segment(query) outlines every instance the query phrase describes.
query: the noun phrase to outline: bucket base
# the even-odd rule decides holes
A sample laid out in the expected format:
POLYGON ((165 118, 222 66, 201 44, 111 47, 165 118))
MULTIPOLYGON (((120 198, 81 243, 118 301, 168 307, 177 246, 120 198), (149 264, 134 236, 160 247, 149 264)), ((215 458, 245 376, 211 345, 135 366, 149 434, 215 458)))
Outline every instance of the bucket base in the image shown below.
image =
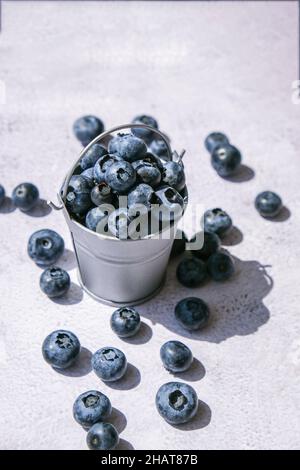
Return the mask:
POLYGON ((160 292, 164 285, 166 280, 166 273, 163 277, 161 284, 151 293, 147 296, 139 299, 134 300, 130 302, 119 302, 102 298, 97 296, 89 290, 86 287, 83 283, 78 269, 77 271, 77 275, 78 281, 82 289, 91 297, 95 300, 104 304, 111 306, 120 307, 124 307, 135 306, 143 303, 149 300, 155 296, 160 292))

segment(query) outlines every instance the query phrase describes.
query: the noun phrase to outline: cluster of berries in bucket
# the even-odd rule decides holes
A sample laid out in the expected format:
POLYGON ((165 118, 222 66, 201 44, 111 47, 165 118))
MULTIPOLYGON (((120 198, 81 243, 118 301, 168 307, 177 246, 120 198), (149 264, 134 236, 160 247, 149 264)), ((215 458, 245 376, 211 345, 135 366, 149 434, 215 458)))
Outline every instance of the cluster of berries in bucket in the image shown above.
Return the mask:
MULTIPOLYGON (((133 127, 131 132, 121 133, 110 137, 106 145, 102 142, 92 144, 82 156, 68 184, 65 203, 70 215, 89 229, 101 233, 123 239, 131 238, 136 239, 158 232, 181 216, 186 202, 186 192, 184 166, 181 160, 175 152, 176 161, 172 159, 164 139, 154 133, 158 126, 156 121, 148 116, 139 116, 133 123, 150 125, 154 130, 145 128, 133 127)), ((91 126, 96 127, 94 121, 85 117, 75 122, 74 127, 75 136, 84 144, 95 134, 91 131, 83 132, 84 127, 87 131, 91 126)), ((97 132, 104 129, 99 125, 97 132)))

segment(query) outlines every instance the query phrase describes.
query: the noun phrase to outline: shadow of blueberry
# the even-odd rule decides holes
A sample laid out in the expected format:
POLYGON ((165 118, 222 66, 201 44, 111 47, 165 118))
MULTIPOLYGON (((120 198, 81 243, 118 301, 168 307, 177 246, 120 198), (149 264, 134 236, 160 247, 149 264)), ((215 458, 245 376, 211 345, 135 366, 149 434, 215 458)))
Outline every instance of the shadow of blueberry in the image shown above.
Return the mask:
POLYGON ((56 297, 50 299, 57 304, 64 305, 72 305, 77 304, 81 302, 83 298, 83 291, 80 286, 79 286, 73 282, 71 282, 70 288, 66 294, 64 296, 55 298, 56 297))
POLYGON ((52 209, 47 203, 47 201, 43 199, 39 199, 35 207, 30 210, 26 212, 26 214, 32 217, 43 217, 48 215, 51 213, 52 209))
POLYGON ((182 431, 187 431, 198 430, 206 427, 210 424, 211 420, 212 413, 210 407, 204 402, 200 400, 198 400, 198 409, 196 414, 192 420, 190 422, 178 425, 171 425, 175 428, 182 431))
POLYGON ((16 208, 13 203, 11 198, 6 196, 1 206, 0 207, 0 213, 7 214, 13 212, 16 208))
POLYGON ((186 371, 179 373, 173 374, 175 381, 176 377, 177 377, 185 381, 198 381, 204 378, 206 372, 205 368, 201 362, 196 358, 194 358, 192 363, 189 369, 186 371))
POLYGON ((130 344, 138 345, 147 343, 152 338, 153 332, 152 334, 152 329, 146 323, 142 322, 139 330, 135 336, 126 338, 120 338, 124 341, 130 344))
POLYGON ((280 211, 278 215, 276 217, 272 218, 265 218, 268 220, 272 222, 284 222, 290 218, 291 216, 291 211, 285 206, 283 206, 280 211))
POLYGON ((68 249, 65 249, 62 255, 59 260, 59 263, 60 267, 67 271, 70 271, 76 268, 77 266, 76 258, 74 252, 68 249))
POLYGON ((127 440, 120 438, 118 446, 114 449, 117 450, 134 450, 134 448, 130 442, 126 441, 127 440))
POLYGON ((235 174, 231 176, 224 177, 222 178, 226 180, 235 183, 239 183, 246 182, 254 178, 255 174, 254 170, 248 166, 243 164, 241 164, 239 168, 235 174))
POLYGON ((127 370, 125 374, 120 380, 113 382, 105 382, 106 385, 113 389, 122 390, 129 390, 134 388, 138 386, 141 380, 141 375, 138 369, 133 365, 129 363, 128 362, 127 370))
POLYGON ((66 369, 53 369, 57 372, 63 375, 71 377, 79 377, 84 376, 91 372, 92 370, 91 360, 92 356, 92 352, 86 348, 82 346, 79 356, 76 360, 74 364, 70 367, 66 369))
POLYGON ((117 430, 119 434, 123 432, 127 425, 127 420, 124 414, 119 410, 114 407, 113 406, 111 415, 107 419, 110 423, 114 425, 117 430))
POLYGON ((221 244, 225 246, 233 246, 238 244, 242 242, 243 240, 243 234, 239 229, 238 227, 234 226, 233 226, 229 232, 221 239, 221 244))

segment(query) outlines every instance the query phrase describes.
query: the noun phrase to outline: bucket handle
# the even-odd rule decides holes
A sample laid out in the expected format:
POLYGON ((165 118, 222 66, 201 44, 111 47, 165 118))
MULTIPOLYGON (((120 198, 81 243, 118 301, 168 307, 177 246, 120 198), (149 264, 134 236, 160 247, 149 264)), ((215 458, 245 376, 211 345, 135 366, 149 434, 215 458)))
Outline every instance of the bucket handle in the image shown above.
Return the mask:
MULTIPOLYGON (((47 203, 51 208, 55 210, 59 210, 63 209, 63 203, 64 203, 68 186, 70 180, 76 167, 81 159, 92 146, 100 141, 114 132, 130 128, 142 128, 147 129, 159 135, 166 145, 168 154, 170 160, 173 160, 173 156, 169 141, 166 135, 157 129, 145 124, 136 124, 132 123, 114 127, 109 130, 105 131, 96 137, 81 151, 79 156, 77 160, 71 168, 71 169, 67 174, 63 182, 60 193, 58 196, 58 198, 61 203, 59 206, 51 201, 47 201, 47 203)), ((181 161, 185 153, 185 149, 179 154, 174 150, 174 156, 177 161, 181 161)))

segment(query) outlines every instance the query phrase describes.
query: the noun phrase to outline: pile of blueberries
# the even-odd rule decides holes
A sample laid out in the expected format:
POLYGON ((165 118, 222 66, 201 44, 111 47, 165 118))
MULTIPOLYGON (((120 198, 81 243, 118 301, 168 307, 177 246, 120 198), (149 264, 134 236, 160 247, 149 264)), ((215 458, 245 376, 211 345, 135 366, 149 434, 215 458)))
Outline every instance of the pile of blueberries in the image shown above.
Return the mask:
MULTIPOLYGON (((159 200, 164 204, 182 203, 185 186, 185 176, 182 162, 169 161, 165 141, 154 138, 151 130, 134 128, 130 134, 120 134, 109 141, 107 148, 95 143, 84 155, 70 181, 66 201, 68 209, 72 216, 92 230, 96 230, 97 225, 104 215, 98 209, 103 202, 113 203, 116 212, 121 211, 130 219, 130 206, 139 203, 149 205, 159 200), (118 207, 118 197, 126 194, 130 203, 126 208, 118 207)), ((188 251, 178 265, 176 274, 180 283, 187 287, 200 286, 209 276, 216 281, 225 281, 235 272, 231 255, 221 250, 221 239, 232 229, 232 220, 226 212, 218 207, 205 212, 202 221, 203 244, 201 248, 188 251)), ((74 402, 73 413, 75 420, 87 430, 87 444, 90 449, 107 450, 115 448, 119 441, 118 431, 109 421, 112 409, 109 398, 98 390, 90 390, 81 394, 74 402)), ((50 298, 60 297, 66 294, 70 286, 69 274, 55 264, 64 252, 64 241, 58 233, 49 229, 42 229, 32 234, 28 242, 28 253, 31 259, 44 270, 40 277, 40 289, 50 298)), ((186 383, 174 381, 161 386, 156 395, 156 406, 159 413, 168 423, 175 425, 187 422, 197 414, 198 398, 194 389, 186 383)), ((66 369, 79 359, 81 346, 76 334, 66 330, 58 330, 49 334, 43 342, 42 351, 44 359, 55 369, 66 369)), ((238 171, 241 163, 241 155, 238 149, 230 144, 228 139, 223 133, 213 132, 206 138, 205 145, 211 156, 212 165, 221 177, 227 177, 238 171)), ((106 383, 119 380, 126 374, 127 362, 125 354, 115 347, 105 346, 92 355, 92 367, 97 376, 106 383)), ((209 306, 199 297, 187 297, 178 302, 174 312, 176 321, 187 331, 199 330, 208 324, 210 316, 209 306)), ((168 341, 159 349, 163 367, 174 374, 186 371, 193 363, 193 354, 187 346, 178 341, 168 341)), ((137 335, 141 325, 140 314, 133 307, 121 307, 112 314, 110 324, 113 331, 122 339, 137 335)), ((86 116, 77 120, 74 125, 74 133, 81 143, 85 146, 104 130, 103 121, 93 116, 86 116)), ((39 192, 35 185, 23 182, 15 188, 12 194, 13 204, 24 212, 32 210, 39 201, 39 192)), ((261 215, 268 218, 276 217, 283 206, 280 197, 273 192, 265 191, 256 197, 255 206, 261 215)), ((175 239, 171 255, 175 256, 185 251, 186 237, 182 232, 182 237, 175 239)), ((157 130, 158 126, 155 119, 149 116, 139 116, 132 122, 148 124, 157 130)), ((0 184, 0 207, 5 201, 5 190, 0 184)), ((111 233, 119 237, 118 228, 110 224, 111 233)), ((196 242, 197 234, 189 242, 196 242)))

